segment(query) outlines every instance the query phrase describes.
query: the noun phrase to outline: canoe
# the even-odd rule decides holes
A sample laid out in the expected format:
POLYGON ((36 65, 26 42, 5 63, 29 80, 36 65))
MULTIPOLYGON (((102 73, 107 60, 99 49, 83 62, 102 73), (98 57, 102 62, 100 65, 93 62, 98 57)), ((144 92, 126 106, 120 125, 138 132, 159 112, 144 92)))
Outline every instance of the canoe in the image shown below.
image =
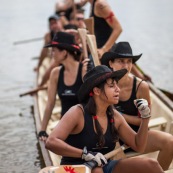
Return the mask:
MULTIPOLYGON (((151 113, 152 117, 149 124, 149 128, 151 129, 155 129, 167 132, 173 134, 173 102, 159 90, 153 85, 154 84, 149 83, 150 88, 150 92, 152 107, 151 113)), ((41 120, 43 119, 43 115, 47 100, 47 90, 40 90, 34 97, 34 114, 36 125, 37 135, 39 131, 41 126, 41 120)), ((45 148, 44 142, 40 141, 39 142, 44 162, 46 167, 51 166, 59 166, 61 156, 56 155, 46 149, 45 148)), ((57 95, 56 102, 55 107, 54 107, 51 118, 48 124, 47 131, 49 134, 58 122, 60 117, 61 108, 61 104, 57 95)), ((50 62, 50 58, 45 58, 38 72, 36 80, 36 83, 39 83, 45 71, 49 66, 50 62)), ((141 155, 137 153, 133 153, 127 154, 127 157, 133 157, 131 156, 140 157, 147 157, 156 158, 157 156, 157 152, 152 152, 154 153, 143 154, 141 155)), ((173 173, 173 163, 172 163, 169 169, 169 173, 171 172, 173 173)))

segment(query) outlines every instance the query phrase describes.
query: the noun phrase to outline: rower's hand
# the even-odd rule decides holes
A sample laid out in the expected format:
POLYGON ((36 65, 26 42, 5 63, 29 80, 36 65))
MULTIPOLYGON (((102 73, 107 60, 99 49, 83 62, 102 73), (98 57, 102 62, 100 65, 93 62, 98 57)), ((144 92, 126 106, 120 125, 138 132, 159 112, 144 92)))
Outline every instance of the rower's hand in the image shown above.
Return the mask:
POLYGON ((150 108, 149 108, 147 100, 143 99, 137 99, 133 101, 135 102, 134 103, 138 110, 141 115, 141 118, 150 118, 151 117, 150 112, 150 108))
POLYGON ((90 59, 88 58, 87 58, 82 61, 82 62, 84 70, 86 70, 86 72, 90 71, 93 67, 93 65, 90 59))
POLYGON ((105 166, 103 165, 107 164, 107 160, 106 159, 102 153, 96 152, 87 151, 87 149, 88 148, 84 147, 83 152, 81 158, 86 161, 95 161, 96 162, 98 166, 105 166))
POLYGON ((39 140, 44 141, 46 141, 48 137, 48 133, 47 135, 46 131, 40 131, 38 135, 39 139, 39 140))
POLYGON ((103 54, 107 51, 105 46, 104 46, 101 48, 97 49, 97 51, 99 59, 101 59, 103 54))

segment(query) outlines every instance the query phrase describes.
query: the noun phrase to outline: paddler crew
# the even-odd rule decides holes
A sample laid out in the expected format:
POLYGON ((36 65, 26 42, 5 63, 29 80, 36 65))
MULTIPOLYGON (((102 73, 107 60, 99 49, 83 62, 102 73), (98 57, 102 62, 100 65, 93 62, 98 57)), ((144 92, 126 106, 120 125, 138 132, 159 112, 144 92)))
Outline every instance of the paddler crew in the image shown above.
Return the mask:
POLYGON ((66 112, 49 136, 46 142, 46 148, 58 155, 62 156, 60 165, 76 165, 83 164, 89 161, 95 161, 97 165, 90 172, 95 173, 164 173, 161 167, 156 160, 149 158, 144 158, 134 157, 116 160, 105 160, 104 154, 114 150, 116 141, 120 138, 127 144, 135 150, 139 152, 143 152, 145 148, 148 135, 148 125, 150 117, 150 109, 145 99, 137 99, 134 104, 135 104, 141 115, 141 127, 137 133, 133 131, 122 116, 117 110, 113 109, 113 105, 118 103, 120 90, 117 84, 126 73, 126 69, 119 70, 114 72, 106 66, 101 66, 93 67, 84 77, 84 82, 79 90, 79 100, 81 104, 75 105, 66 112))
MULTIPOLYGON (((142 54, 137 55, 133 55, 133 53, 130 44, 127 42, 119 42, 112 47, 111 51, 107 52, 102 56, 101 60, 102 64, 106 65, 115 71, 123 69, 127 69, 128 73, 119 81, 118 85, 120 88, 119 102, 115 106, 115 107, 125 119, 132 129, 137 132, 141 126, 142 119, 140 114, 138 110, 134 104, 134 100, 139 99, 145 99, 148 103, 151 110, 152 105, 149 92, 149 88, 148 83, 138 78, 131 74, 132 65, 139 60, 142 54)), ((173 136, 170 134, 162 131, 156 130, 152 130, 148 129, 148 137, 144 153, 148 153, 152 152, 159 151, 157 159, 163 170, 167 170, 172 162, 173 156, 173 136)))

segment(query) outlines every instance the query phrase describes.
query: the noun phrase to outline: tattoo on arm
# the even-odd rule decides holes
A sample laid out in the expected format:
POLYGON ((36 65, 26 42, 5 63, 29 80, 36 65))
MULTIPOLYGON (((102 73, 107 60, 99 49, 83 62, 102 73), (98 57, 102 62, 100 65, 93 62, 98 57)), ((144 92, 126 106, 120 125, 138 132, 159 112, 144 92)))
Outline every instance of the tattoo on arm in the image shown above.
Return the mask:
POLYGON ((113 19, 114 13, 111 11, 108 17, 105 18, 105 20, 109 20, 111 24, 113 21, 113 19))

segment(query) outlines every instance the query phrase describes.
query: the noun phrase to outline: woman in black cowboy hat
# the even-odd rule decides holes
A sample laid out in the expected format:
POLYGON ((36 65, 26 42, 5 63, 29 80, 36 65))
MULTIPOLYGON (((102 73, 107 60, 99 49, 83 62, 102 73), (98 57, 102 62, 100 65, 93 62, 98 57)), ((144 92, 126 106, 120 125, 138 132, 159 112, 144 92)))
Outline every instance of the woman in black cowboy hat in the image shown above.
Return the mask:
POLYGON ((62 165, 83 164, 88 161, 94 161, 97 163, 97 167, 92 170, 93 173, 99 172, 110 173, 132 173, 136 172, 143 173, 163 173, 157 161, 147 158, 130 158, 118 160, 106 160, 103 155, 114 149, 115 144, 119 137, 126 143, 134 149, 138 151, 143 151, 147 140, 148 125, 150 114, 150 110, 145 100, 136 100, 135 103, 142 115, 142 122, 141 127, 137 133, 133 131, 122 117, 119 112, 113 109, 113 104, 117 104, 119 99, 119 89, 116 83, 126 74, 127 70, 124 69, 112 72, 107 66, 103 66, 98 66, 90 70, 84 77, 84 82, 79 90, 79 99, 82 104, 74 106, 65 114, 49 136, 46 142, 46 148, 59 155, 63 155, 61 162, 62 165))
MULTIPOLYGON (((149 92, 149 88, 148 84, 144 81, 138 78, 137 78, 130 73, 132 68, 133 63, 134 63, 140 58, 142 54, 138 55, 133 55, 131 47, 129 43, 127 42, 120 42, 118 43, 112 47, 111 51, 104 54, 102 58, 102 64, 106 65, 114 70, 127 69, 128 73, 124 76, 118 84, 121 90, 120 93, 119 102, 116 106, 115 104, 116 109, 120 111, 122 115, 133 130, 137 132, 141 125, 141 120, 142 122, 141 116, 138 112, 138 109, 135 107, 134 102, 135 99, 140 99, 142 98, 147 100, 149 104, 150 108, 151 107, 150 103, 151 103, 149 92)), ((167 170, 173 158, 173 138, 171 134, 159 131, 152 130, 148 130, 148 137, 147 144, 145 150, 145 152, 149 152, 158 151, 159 149, 158 161, 164 170, 167 170)))
POLYGON ((82 65, 79 61, 81 50, 80 48, 75 42, 74 36, 70 34, 63 32, 58 32, 53 39, 51 43, 45 46, 46 48, 48 47, 52 47, 54 59, 54 61, 63 65, 56 67, 52 70, 49 80, 48 93, 48 99, 42 123, 41 130, 39 134, 39 136, 41 140, 45 140, 47 139, 46 128, 54 107, 56 98, 56 94, 58 94, 61 102, 61 116, 63 116, 68 109, 72 106, 78 103, 77 93, 79 88, 83 82, 81 77, 85 74, 85 70, 82 65))

